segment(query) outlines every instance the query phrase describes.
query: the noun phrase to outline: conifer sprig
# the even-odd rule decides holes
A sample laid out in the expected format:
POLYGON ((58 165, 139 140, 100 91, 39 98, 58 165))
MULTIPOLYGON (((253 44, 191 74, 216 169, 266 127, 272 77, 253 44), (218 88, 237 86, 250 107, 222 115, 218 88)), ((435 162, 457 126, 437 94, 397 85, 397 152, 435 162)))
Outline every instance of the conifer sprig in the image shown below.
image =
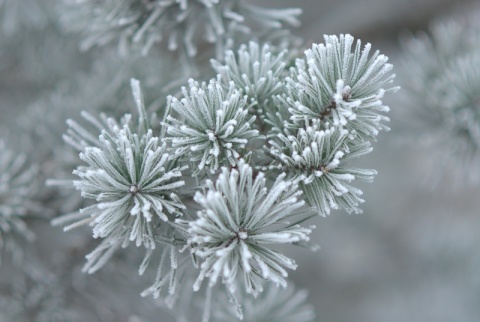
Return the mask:
MULTIPOLYGON (((181 302, 188 283, 197 292, 207 279, 204 321, 215 318, 217 312, 210 310, 221 280, 237 317, 242 318, 242 303, 246 303, 246 312, 255 311, 243 292, 257 297, 262 292, 265 282, 287 287, 288 269, 296 269, 296 263, 275 247, 286 244, 309 246, 309 235, 315 227, 302 225, 317 214, 327 216, 333 208, 360 213, 362 191, 350 184, 355 180, 372 181, 377 171, 352 167, 348 162, 371 152, 371 142, 386 125, 388 108, 380 101, 385 93, 393 92, 398 88, 390 86, 394 78, 386 57, 376 52, 370 56, 370 44, 363 47, 357 42, 352 53, 353 39, 350 35, 325 36, 325 44, 315 45, 306 52, 306 60, 298 59, 295 66, 286 71, 286 50, 277 52, 253 42, 240 47, 237 53, 226 51, 224 62, 213 60, 212 65, 218 74, 216 78, 203 83, 190 79, 187 86, 181 88, 179 97, 168 96, 160 136, 155 136, 145 110, 138 82, 132 81, 133 94, 139 113, 138 124, 133 125, 129 114, 119 122, 105 116, 99 121, 87 113, 82 114, 94 129, 102 132, 98 138, 80 125, 71 120, 65 140, 81 152, 80 157, 86 164, 73 171, 80 179, 73 182, 85 198, 94 200, 94 204, 55 222, 62 223, 71 219, 75 221, 66 230, 85 224, 93 225, 93 235, 104 240, 89 256, 84 269, 91 273, 102 267, 117 250, 133 241, 147 250, 139 271, 142 275, 155 257, 159 262, 155 281, 141 294, 163 298, 170 306, 181 302), (187 165, 191 166, 194 185, 185 186, 187 165), (265 147, 260 145, 266 137, 265 147)), ((273 302, 272 290, 265 297, 265 308, 283 303, 280 317, 271 310, 256 312, 267 320, 294 319, 308 321, 313 319, 312 313, 296 314, 295 309, 304 308, 302 296, 296 297, 289 307, 283 298, 273 302)), ((202 6, 218 4, 203 2, 202 6)))
POLYGON ((236 54, 231 50, 226 51, 223 62, 216 60, 211 61, 212 66, 216 73, 220 74, 226 88, 232 81, 235 85, 243 94, 248 96, 250 103, 254 103, 257 107, 256 113, 261 117, 265 110, 272 101, 272 97, 282 92, 283 88, 283 80, 286 64, 285 60, 286 50, 281 51, 277 53, 272 52, 270 46, 266 44, 262 46, 257 43, 252 41, 245 45, 241 45, 236 54))
MULTIPOLYGON (((92 272, 101 267, 119 246, 126 247, 129 241, 135 241, 136 245, 151 249, 156 247, 155 234, 158 225, 182 215, 182 211, 186 208, 174 191, 185 184, 180 178, 185 167, 177 167, 170 161, 166 143, 155 137, 149 128, 138 81, 132 80, 132 90, 139 112, 139 124, 135 126, 131 124, 130 117, 126 117, 122 127, 112 119, 105 120, 109 128, 102 130, 98 140, 84 132, 84 129, 73 122, 68 123, 71 127, 71 142, 76 138, 81 142, 75 145, 80 149, 89 142, 95 145, 85 147, 79 157, 88 164, 84 166, 79 166, 73 173, 81 179, 74 181, 75 189, 80 190, 83 197, 95 200, 94 204, 81 210, 76 214, 67 215, 54 221, 56 225, 72 219, 79 220, 64 228, 67 230, 85 224, 93 225, 93 237, 105 238, 96 250, 89 254, 86 269, 92 272)), ((99 127, 103 124, 92 119, 91 122, 99 127)))
POLYGON ((105 237, 113 233, 123 226, 131 227, 129 240, 136 240, 137 246, 143 245, 148 248, 154 247, 152 220, 155 215, 164 221, 168 221, 168 215, 178 216, 184 207, 177 196, 171 191, 184 185, 184 181, 178 180, 181 175, 181 168, 170 168, 165 144, 159 145, 158 138, 153 137, 151 130, 140 138, 131 132, 128 125, 121 129, 117 128, 111 129, 116 137, 110 137, 105 130, 100 137, 105 150, 93 147, 87 147, 79 157, 90 166, 79 168, 73 172, 81 179, 74 181, 75 188, 82 192, 83 197, 96 200, 96 209, 88 208, 92 218, 94 237, 105 237))
POLYGON ((212 174, 221 166, 226 165, 236 166, 238 159, 243 156, 245 148, 251 139, 258 137, 258 131, 253 128, 252 124, 255 120, 255 116, 248 116, 247 99, 236 89, 234 83, 230 83, 228 90, 224 90, 219 80, 212 79, 209 83, 199 83, 191 79, 189 83, 189 88, 182 87, 183 98, 179 99, 169 96, 167 109, 175 111, 181 118, 175 118, 168 114, 167 119, 167 141, 171 142, 176 157, 187 156, 191 162, 198 162, 198 167, 194 174, 208 167, 212 174))
POLYGON ((362 211, 357 206, 365 200, 360 198, 362 191, 348 184, 353 180, 360 179, 371 182, 376 174, 375 170, 351 168, 345 164, 349 161, 368 153, 372 150, 369 142, 357 143, 353 145, 349 142, 356 138, 350 134, 348 130, 323 124, 318 119, 313 121, 313 125, 299 129, 296 135, 280 133, 274 139, 269 141, 271 147, 266 152, 276 160, 268 167, 273 170, 279 168, 292 174, 296 180, 300 180, 300 186, 308 203, 317 210, 320 215, 324 216, 329 214, 331 209, 344 209, 350 212, 360 213, 362 211))
POLYGON ((267 188, 265 174, 260 172, 254 176, 252 168, 241 159, 235 169, 223 168, 216 182, 206 181, 206 193, 197 193, 194 198, 203 208, 198 214, 198 219, 188 222, 189 243, 193 253, 203 259, 199 276, 193 287, 198 290, 202 281, 208 277, 210 286, 215 285, 220 277, 232 295, 236 290, 237 276, 241 276, 247 293, 251 293, 255 296, 262 291, 261 279, 265 279, 286 288, 287 269, 295 269, 296 265, 293 260, 270 248, 269 244, 289 244, 308 240, 313 227, 305 228, 288 221, 301 217, 302 211, 298 211, 305 203, 298 199, 302 192, 297 190, 297 184, 292 181, 285 181, 285 175, 280 175, 270 188, 267 188))
POLYGON ((299 59, 291 70, 291 75, 286 80, 286 93, 278 98, 278 102, 289 112, 290 116, 287 121, 301 127, 305 120, 319 119, 324 122, 337 126, 341 126, 358 133, 358 140, 370 140, 375 138, 380 130, 389 129, 384 123, 390 120, 383 114, 390 110, 381 100, 385 93, 395 92, 399 87, 390 87, 396 75, 390 73, 392 65, 387 63, 388 58, 377 51, 370 56, 371 45, 367 44, 362 48, 360 40, 356 42, 353 52, 354 38, 349 35, 325 36, 325 44, 315 44, 305 52, 305 60, 299 59))

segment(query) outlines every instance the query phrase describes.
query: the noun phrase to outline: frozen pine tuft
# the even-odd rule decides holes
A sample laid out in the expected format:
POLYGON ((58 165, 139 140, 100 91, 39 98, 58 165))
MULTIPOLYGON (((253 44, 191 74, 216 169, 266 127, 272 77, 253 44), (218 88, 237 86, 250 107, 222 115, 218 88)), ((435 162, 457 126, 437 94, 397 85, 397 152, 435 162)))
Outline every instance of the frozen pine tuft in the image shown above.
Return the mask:
POLYGON ((148 248, 153 247, 153 228, 156 224, 154 218, 158 218, 164 221, 168 221, 168 215, 181 215, 180 209, 184 207, 176 195, 171 191, 185 184, 180 180, 181 168, 170 168, 165 144, 159 145, 157 138, 149 131, 141 138, 132 133, 128 125, 121 128, 113 128, 114 137, 110 137, 105 130, 100 137, 103 149, 94 147, 87 147, 80 157, 89 166, 77 168, 73 173, 81 179, 74 181, 75 188, 81 191, 83 197, 93 199, 97 202, 95 206, 84 209, 83 213, 91 215, 91 223, 94 227, 94 237, 104 237, 129 227, 129 239, 136 241, 137 246, 143 245, 148 248))
MULTIPOLYGON (((132 89, 140 114, 136 133, 131 131, 133 126, 128 120, 121 127, 112 119, 105 120, 109 127, 103 130, 97 142, 93 136, 80 142, 94 144, 85 148, 79 157, 88 165, 78 167, 73 173, 81 179, 73 181, 75 188, 80 191, 83 197, 95 200, 94 204, 82 209, 79 213, 69 214, 54 221, 57 225, 73 219, 74 223, 64 227, 68 230, 86 224, 93 226, 93 237, 105 239, 96 250, 87 256, 86 270, 92 272, 101 267, 118 247, 126 247, 131 240, 137 245, 150 249, 155 249, 155 232, 158 225, 167 225, 166 222, 180 216, 185 207, 174 191, 185 184, 180 178, 185 167, 177 167, 170 161, 166 145, 148 129, 148 122, 145 115, 137 81, 132 81, 132 89)), ((73 133, 81 133, 82 129, 73 122, 69 122, 73 133)), ((88 138, 87 134, 83 132, 83 137, 88 138)))
POLYGON ((330 36, 325 35, 325 44, 314 44, 311 49, 305 50, 305 59, 298 59, 295 67, 291 68, 290 75, 286 80, 286 90, 283 96, 278 97, 278 102, 289 114, 288 122, 298 125, 308 120, 319 119, 324 122, 344 127, 351 131, 357 131, 359 140, 370 140, 375 138, 380 130, 389 129, 384 123, 390 120, 383 114, 390 110, 382 101, 384 94, 396 91, 399 87, 391 87, 395 75, 390 73, 393 65, 387 63, 388 58, 377 51, 371 54, 371 44, 362 47, 359 39, 355 44, 353 36, 343 34, 338 37, 334 35, 330 36))
POLYGON ((198 167, 194 173, 198 173, 207 167, 212 174, 220 167, 226 165, 235 166, 240 158, 244 156, 246 147, 250 140, 258 137, 258 131, 253 128, 252 124, 255 120, 255 116, 248 115, 247 99, 237 90, 232 82, 226 91, 218 80, 213 79, 206 83, 199 84, 191 78, 189 82, 189 88, 182 87, 183 98, 179 99, 169 96, 167 109, 175 112, 179 115, 178 119, 169 115, 167 119, 167 139, 173 145, 175 157, 186 157, 192 162, 198 162, 198 167))
POLYGON ((276 51, 266 44, 262 46, 257 43, 252 41, 247 45, 241 45, 236 54, 231 50, 227 51, 222 62, 215 60, 211 61, 213 67, 216 72, 221 75, 225 88, 229 86, 232 81, 240 91, 249 98, 249 102, 254 103, 257 111, 262 118, 264 112, 272 103, 272 97, 282 92, 283 88, 283 81, 286 65, 286 50, 280 51, 276 51))
POLYGON ((344 209, 350 212, 360 213, 361 211, 358 207, 364 200, 360 198, 362 191, 350 185, 351 181, 358 179, 372 181, 376 174, 375 170, 352 168, 347 165, 348 161, 369 153, 372 149, 369 142, 358 143, 348 130, 331 126, 322 123, 318 120, 314 120, 312 124, 298 130, 297 134, 281 133, 269 141, 270 147, 267 152, 274 160, 268 168, 273 170, 280 169, 293 175, 295 179, 300 180, 300 186, 309 205, 315 208, 320 215, 324 216, 329 214, 331 209, 344 209), (325 131, 321 127, 326 127, 325 131))
POLYGON ((205 193, 197 192, 195 199, 202 207, 197 219, 189 222, 179 220, 181 224, 188 225, 189 242, 192 253, 203 259, 194 289, 198 290, 203 280, 208 278, 210 288, 220 280, 225 284, 229 293, 234 296, 237 286, 237 282, 241 281, 247 293, 257 296, 263 289, 262 279, 286 287, 287 269, 296 269, 295 261, 272 249, 270 245, 290 244, 309 240, 312 229, 295 224, 295 220, 300 220, 305 213, 299 210, 305 203, 299 199, 301 192, 293 181, 285 181, 285 175, 280 175, 270 188, 267 188, 265 174, 261 172, 255 174, 252 168, 241 159, 236 168, 230 170, 224 167, 216 182, 207 181, 205 193))

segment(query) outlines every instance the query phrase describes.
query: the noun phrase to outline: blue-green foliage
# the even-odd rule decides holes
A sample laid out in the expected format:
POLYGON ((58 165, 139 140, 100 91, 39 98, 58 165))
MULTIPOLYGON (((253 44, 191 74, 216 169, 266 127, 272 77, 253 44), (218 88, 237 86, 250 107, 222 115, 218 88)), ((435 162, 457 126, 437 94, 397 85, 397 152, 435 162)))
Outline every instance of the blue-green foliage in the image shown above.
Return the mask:
POLYGON ((81 178, 73 183, 84 197, 94 199, 93 205, 67 217, 82 219, 67 228, 89 223, 93 226, 94 237, 105 238, 101 245, 88 256, 86 270, 93 272, 102 266, 120 246, 125 247, 130 240, 148 249, 139 271, 143 274, 157 252, 160 259, 156 280, 142 295, 163 296, 162 289, 168 285, 167 303, 173 304, 183 288, 178 283, 191 282, 195 291, 202 289, 202 280, 209 279, 207 297, 210 302, 205 306, 204 321, 209 320, 211 301, 221 292, 214 286, 220 281, 225 285, 229 300, 236 307, 237 317, 242 318, 242 302, 249 302, 241 292, 258 295, 263 291, 264 280, 287 287, 287 269, 296 269, 296 262, 269 246, 285 244, 309 245, 309 235, 314 227, 299 225, 317 214, 324 216, 336 208, 359 214, 362 191, 350 184, 356 179, 372 181, 377 171, 352 167, 349 162, 372 151, 371 143, 386 126, 388 108, 381 100, 385 94, 396 91, 391 85, 394 77, 386 57, 376 52, 370 56, 370 44, 362 48, 358 41, 352 52, 353 36, 325 36, 325 44, 315 45, 288 70, 286 50, 280 51, 252 42, 239 48, 237 53, 227 50, 224 61, 212 60, 212 66, 220 74, 214 79, 201 83, 191 79, 186 87, 182 87, 179 97, 169 96, 159 134, 152 132, 149 118, 145 112, 138 82, 132 81, 133 95, 139 111, 139 125, 133 128, 128 114, 120 125, 107 117, 100 123, 88 115, 83 115, 102 132, 98 139, 74 121, 69 121, 70 129, 65 139, 80 151, 87 166, 79 166, 73 173, 81 178), (185 181, 193 178, 195 183, 185 187, 185 181))

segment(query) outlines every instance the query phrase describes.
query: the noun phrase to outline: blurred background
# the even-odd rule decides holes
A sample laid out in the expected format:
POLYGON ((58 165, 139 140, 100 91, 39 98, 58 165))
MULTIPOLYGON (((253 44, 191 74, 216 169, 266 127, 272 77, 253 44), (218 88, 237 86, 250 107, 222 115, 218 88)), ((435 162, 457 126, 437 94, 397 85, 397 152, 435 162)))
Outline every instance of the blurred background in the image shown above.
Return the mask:
MULTIPOLYGON (((298 262, 298 269, 290 275, 297 287, 308 289, 310 303, 315 306, 317 321, 330 322, 363 321, 367 322, 446 321, 480 322, 480 185, 453 187, 447 179, 432 187, 422 165, 431 155, 405 138, 405 117, 402 110, 411 108, 401 96, 409 94, 401 91, 387 98, 390 107, 391 131, 380 135, 373 152, 361 160, 361 165, 379 171, 374 183, 360 185, 364 192, 363 214, 352 216, 338 210, 326 218, 317 218, 313 241, 322 247, 314 254, 307 251, 290 250, 290 255, 298 262)), ((44 127, 64 122, 63 116, 54 110, 49 114, 49 108, 57 100, 68 101, 72 110, 85 108, 82 97, 95 94, 96 104, 102 107, 101 89, 95 84, 115 82, 105 66, 94 65, 99 55, 95 52, 80 53, 75 37, 63 34, 48 15, 35 21, 36 27, 21 27, 10 34, 0 34, 0 91, 0 133, 22 147, 27 154, 62 154, 62 151, 43 151, 34 140, 24 138, 25 127, 35 126, 34 137, 43 133, 42 125, 25 124, 26 115, 34 123, 44 123, 44 127), (85 86, 75 97, 62 98, 63 93, 85 86), (85 75, 85 81, 77 75, 85 75), (98 83, 91 82, 93 76, 98 83)), ((396 84, 404 87, 411 79, 400 39, 412 33, 427 31, 433 22, 445 19, 459 20, 480 18, 480 2, 473 0, 255 0, 255 4, 275 8, 302 7, 301 25, 292 32, 305 40, 306 45, 323 41, 323 34, 349 33, 388 55, 398 76, 396 84)), ((67 241, 62 230, 42 223, 36 223, 37 248, 63 272, 69 264, 62 261, 62 249, 74 252, 78 244, 73 233, 67 241)), ((120 312, 128 307, 131 313, 130 321, 136 321, 135 316, 156 314, 149 299, 133 299, 133 294, 124 305, 109 299, 106 311, 84 321, 128 321, 120 312)), ((152 102, 156 96, 145 80, 146 97, 152 102)), ((39 260, 58 279, 64 278, 51 269, 52 263, 39 260)), ((115 92, 127 87, 129 77, 124 76, 115 92)), ((169 69, 166 65, 158 70, 157 77, 169 69)), ((0 26, 10 17, 0 14, 0 26)), ((93 278, 99 283, 108 272, 93 278)), ((77 271, 78 285, 85 283, 77 271)), ((79 251, 75 256, 81 260, 85 252, 79 251)), ((134 69, 140 80, 144 72, 134 69)), ((109 270, 118 274, 117 265, 109 270)), ((4 283, 0 291, 9 292, 4 283)), ((59 128, 58 142, 64 129, 59 128)), ((33 18, 25 17, 27 26, 33 18)), ((4 270, 1 280, 9 273, 4 270)), ((47 6, 55 3, 44 0, 47 6)), ((98 295, 103 299, 112 295, 98 295)), ((34 0, 17 0, 26 3, 34 0)), ((36 6, 31 6, 32 16, 36 6)))

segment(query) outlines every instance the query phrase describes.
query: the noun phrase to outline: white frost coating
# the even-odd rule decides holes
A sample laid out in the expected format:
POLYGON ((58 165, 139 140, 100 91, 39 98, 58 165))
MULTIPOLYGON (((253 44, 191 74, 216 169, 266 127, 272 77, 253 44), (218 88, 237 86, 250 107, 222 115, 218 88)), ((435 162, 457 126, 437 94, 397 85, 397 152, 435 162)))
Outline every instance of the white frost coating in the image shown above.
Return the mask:
MULTIPOLYGON (((296 185, 290 181, 285 181, 285 174, 280 175, 271 188, 266 189, 264 176, 261 172, 253 178, 253 169, 241 159, 236 169, 230 170, 224 167, 216 182, 207 181, 207 191, 203 193, 198 192, 194 197, 204 210, 198 212, 198 219, 189 222, 181 220, 176 221, 186 226, 190 235, 189 242, 193 253, 203 259, 195 286, 195 290, 199 289, 202 280, 208 277, 210 286, 215 285, 220 278, 224 281, 229 292, 234 295, 236 288, 237 276, 242 275, 244 280, 249 281, 245 286, 245 291, 256 296, 262 289, 262 285, 253 271, 260 269, 263 278, 285 287, 287 274, 285 268, 295 269, 296 265, 294 261, 279 253, 268 248, 268 244, 290 244, 296 242, 309 240, 310 228, 304 228, 298 225, 287 225, 286 218, 296 220, 291 217, 305 203, 297 199, 301 194, 296 185)), ((301 212, 297 215, 301 218, 301 212)))
POLYGON ((167 141, 172 142, 176 157, 187 157, 193 162, 199 162, 195 175, 207 166, 212 174, 222 165, 235 165, 242 152, 249 140, 259 137, 259 132, 251 127, 255 120, 255 116, 247 116, 246 97, 242 97, 233 84, 226 91, 221 85, 220 76, 217 80, 213 79, 208 83, 199 83, 189 79, 189 89, 182 87, 182 93, 184 97, 180 100, 173 97, 169 99, 170 107, 182 117, 178 119, 168 116, 165 125, 167 129, 167 141))
POLYGON ((300 186, 304 193, 306 201, 317 210, 319 215, 325 216, 329 214, 331 209, 343 208, 350 212, 360 213, 362 211, 357 207, 364 201, 360 197, 361 191, 345 183, 358 179, 372 181, 376 173, 374 170, 350 168, 346 166, 345 161, 358 157, 371 151, 370 142, 356 142, 352 148, 350 146, 352 138, 347 130, 330 127, 325 130, 320 129, 325 126, 318 120, 314 120, 311 126, 299 129, 297 136, 286 136, 280 132, 273 140, 269 141, 270 147, 267 152, 276 160, 269 166, 273 169, 279 166, 291 169, 301 182, 300 186))
MULTIPOLYGON (((93 205, 83 209, 77 214, 66 215, 55 220, 54 224, 62 224, 68 221, 76 221, 64 229, 68 230, 86 224, 93 226, 93 237, 105 239, 103 243, 89 255, 85 270, 91 273, 103 266, 120 244, 125 248, 127 241, 134 241, 136 245, 151 249, 156 248, 154 233, 160 222, 169 220, 168 216, 178 216, 185 207, 173 191, 185 184, 180 178, 185 167, 173 167, 169 160, 166 143, 159 144, 159 138, 154 136, 151 130, 148 130, 148 121, 146 116, 139 81, 132 79, 131 82, 134 99, 140 114, 137 134, 133 132, 129 117, 125 119, 127 123, 121 126, 112 119, 103 119, 105 126, 98 140, 91 137, 84 128, 72 121, 69 122, 70 128, 69 136, 72 141, 80 141, 79 146, 86 145, 91 142, 96 145, 85 147, 79 157, 88 165, 78 167, 73 173, 80 178, 73 182, 76 189, 81 191, 82 197, 95 200, 93 205)), ((89 116, 90 122, 99 126, 103 125, 89 116)))
POLYGON ((212 66, 217 73, 221 75, 224 87, 228 88, 232 82, 244 94, 248 96, 249 101, 255 104, 258 110, 263 113, 270 109, 273 102, 271 97, 281 93, 283 85, 281 80, 282 75, 285 71, 286 62, 285 61, 286 51, 282 51, 278 53, 274 54, 268 45, 261 46, 255 42, 249 42, 248 45, 241 45, 236 54, 231 50, 226 51, 224 61, 211 60, 212 66))
POLYGON ((290 77, 286 78, 286 92, 282 95, 276 97, 278 104, 288 111, 290 115, 287 126, 291 128, 301 128, 306 120, 312 120, 319 119, 324 122, 343 127, 358 134, 357 138, 364 141, 374 139, 380 130, 389 130, 385 124, 389 119, 381 113, 387 112, 388 108, 380 100, 386 92, 395 92, 399 87, 391 87, 395 75, 390 73, 393 65, 387 64, 388 58, 377 51, 370 56, 371 45, 367 44, 362 50, 360 41, 352 48, 354 41, 353 36, 348 35, 333 36, 325 36, 325 44, 314 44, 311 49, 305 51, 305 60, 299 58, 296 62, 296 67, 292 69, 290 77))

